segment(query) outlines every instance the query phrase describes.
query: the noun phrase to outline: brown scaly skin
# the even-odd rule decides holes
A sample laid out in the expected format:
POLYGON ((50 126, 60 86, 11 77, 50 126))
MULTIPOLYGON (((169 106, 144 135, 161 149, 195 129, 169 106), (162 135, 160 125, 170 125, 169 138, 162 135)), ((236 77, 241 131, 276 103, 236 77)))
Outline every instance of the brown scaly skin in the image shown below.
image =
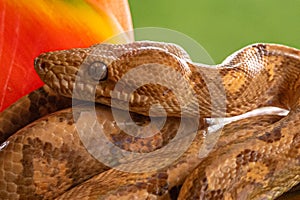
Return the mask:
POLYGON ((7 109, 0 113, 0 117, 1 121, 0 126, 0 144, 4 142, 7 138, 26 125, 41 117, 54 112, 61 109, 69 107, 72 105, 71 99, 62 96, 55 93, 46 85, 45 85, 39 89, 20 99, 12 105, 7 109))
MULTIPOLYGON (((57 199, 120 199, 131 199, 134 197, 141 199, 165 199, 176 198, 176 188, 179 188, 185 179, 202 160, 198 156, 199 150, 203 143, 203 137, 204 131, 199 130, 193 142, 185 153, 176 161, 169 166, 154 172, 136 174, 118 171, 114 169, 111 169, 94 177, 82 184, 65 193, 57 199)), ((223 148, 237 141, 244 140, 256 131, 264 129, 264 127, 274 123, 282 118, 278 116, 269 116, 265 116, 255 117, 234 122, 224 127, 222 131, 221 136, 213 151, 216 149, 223 148), (232 133, 233 129, 235 133, 235 137, 232 137, 232 133), (243 127, 239 126, 243 123, 243 127), (245 131, 246 128, 249 131, 245 131)), ((171 155, 163 155, 167 157, 171 155)))
MULTIPOLYGON (((8 199, 52 199, 69 189, 99 173, 108 170, 109 168, 94 158, 90 153, 86 151, 86 147, 82 143, 75 124, 76 120, 80 117, 81 113, 91 109, 86 106, 80 106, 67 109, 53 113, 34 122, 17 132, 7 140, 5 145, 0 152, 0 183, 1 181, 0 194, 1 198, 8 199)), ((150 151, 154 148, 160 148, 164 143, 173 138, 179 123, 179 118, 169 118, 161 132, 150 138, 138 138, 131 143, 126 143, 128 136, 123 138, 125 141, 121 147, 129 151, 135 151, 137 147, 150 151)), ((116 125, 109 107, 100 105, 96 107, 98 117, 98 121, 104 128, 104 132, 113 143, 116 136, 125 135, 116 125)), ((131 113, 137 120, 136 123, 143 123, 147 124, 149 120, 142 116, 135 116, 137 114, 131 113)), ((94 133, 92 127, 90 133, 94 133)), ((118 111, 121 113, 126 111, 118 111)))
MULTIPOLYGON (((224 61, 221 65, 207 66, 193 63, 181 48, 171 44, 152 42, 137 42, 132 44, 118 45, 101 44, 85 49, 74 49, 43 54, 36 59, 35 66, 40 76, 52 90, 66 97, 72 97, 74 82, 77 93, 75 97, 85 100, 95 100, 100 103, 110 105, 112 91, 119 80, 132 69, 143 64, 147 65, 146 70, 133 74, 134 80, 123 83, 122 87, 117 89, 116 107, 123 109, 129 95, 128 90, 140 83, 139 77, 148 77, 152 80, 163 82, 168 79, 172 81, 164 86, 151 83, 137 89, 131 97, 130 106, 131 111, 148 116, 150 105, 159 103, 165 108, 168 115, 178 117, 181 113, 178 96, 188 103, 184 115, 194 117, 200 114, 200 118, 207 117, 219 117, 239 115, 256 108, 267 106, 275 106, 291 110, 290 114, 277 122, 278 117, 262 116, 235 122, 226 126, 211 154, 203 160, 197 157, 205 129, 201 126, 193 142, 186 153, 168 167, 147 173, 138 174, 122 172, 111 169, 105 172, 103 165, 94 160, 95 170, 84 175, 83 165, 75 155, 86 155, 77 140, 77 149, 71 150, 75 142, 62 139, 49 139, 46 134, 63 134, 66 129, 69 134, 76 134, 73 123, 69 111, 59 112, 35 122, 19 131, 7 140, 8 142, 4 149, 0 151, 0 180, 2 184, 0 196, 16 198, 53 198, 67 190, 60 198, 97 199, 119 198, 130 199, 134 197, 145 199, 168 199, 173 188, 181 185, 187 176, 191 174, 184 184, 180 192, 179 199, 190 199, 202 197, 209 199, 238 199, 243 197, 253 199, 275 198, 299 182, 299 170, 298 105, 300 77, 300 54, 299 50, 279 45, 265 44, 258 44, 246 47, 224 61), (95 79, 90 71, 94 62, 101 62, 108 66, 108 73, 105 79, 98 83, 94 92, 95 79), (227 96, 223 103, 221 97, 216 105, 212 100, 208 82, 215 86, 213 91, 216 97, 227 96), (195 91, 193 99, 183 83, 187 83, 195 91), (179 88, 179 95, 167 89, 167 86, 179 88), (176 70, 184 79, 180 80, 169 71, 176 70), (43 175, 47 176, 47 172, 52 172, 49 179, 42 180, 43 175), (56 191, 53 186, 65 185, 56 191), (156 66, 165 66, 164 71, 156 66), (49 164, 45 168, 40 162, 49 164), (52 148, 56 153, 52 156, 52 148), (67 144, 68 148, 60 146, 67 144), (57 160, 64 162, 60 165, 57 160), (78 172, 77 167, 83 170, 78 172), (90 180, 83 182, 94 175, 90 180), (73 173, 77 174, 75 179, 73 173), (73 187, 81 182, 79 186, 73 187)), ((168 143, 137 139, 137 145, 119 145, 128 150, 135 151, 140 148, 151 151, 162 146, 152 147, 156 144, 163 145, 168 143)), ((32 120, 22 123, 23 118, 0 114, 0 119, 6 118, 8 122, 3 127, 14 121, 21 121, 19 128, 32 120)), ((112 134, 111 140, 118 143, 119 139, 126 138, 125 134, 114 134, 114 125, 108 126, 107 133, 112 134)), ((169 133, 164 137, 155 137, 160 140, 169 140, 175 136, 169 133)), ((150 113, 155 116, 161 116, 162 112, 158 109, 150 113)), ((14 131, 9 129, 10 133, 2 132, 3 140, 14 131)), ((175 122, 163 131, 170 131, 175 126, 175 122)), ((148 119, 144 117, 136 117, 141 119, 139 124, 148 119)), ((110 119, 107 123, 114 124, 114 119, 110 119)), ((3 113, 13 113, 16 111, 8 110, 3 113)), ((169 154, 161 156, 168 160, 169 154)))
MULTIPOLYGON (((0 153, 0 159, 6 162, 0 162, 0 169, 5 170, 5 174, 0 174, 0 179, 5 187, 0 192, 1 197, 5 198, 20 199, 32 198, 37 199, 51 199, 63 193, 70 188, 74 188, 59 198, 62 199, 84 199, 83 197, 87 196, 91 199, 101 196, 104 197, 111 194, 121 193, 125 198, 127 195, 132 196, 142 193, 147 196, 156 196, 158 199, 164 196, 168 197, 171 189, 182 184, 185 178, 201 161, 198 157, 198 153, 199 149, 202 144, 204 131, 199 130, 197 135, 187 152, 182 155, 176 162, 167 167, 155 172, 143 173, 131 173, 123 172, 112 169, 106 172, 103 172, 109 169, 93 158, 86 150, 80 141, 75 126, 70 108, 53 114, 34 122, 26 129, 22 129, 7 140, 9 143, 0 153), (9 184, 11 189, 7 191, 9 184), (80 186, 74 187, 81 182, 80 186)), ((238 140, 243 140, 250 135, 245 129, 253 133, 278 120, 282 117, 276 116, 260 116, 232 123, 224 127, 222 136, 214 148, 218 149, 238 140), (235 137, 230 136, 233 130, 235 131, 235 137), (239 126, 243 123, 243 127, 239 126)), ((98 122, 106 128, 106 134, 111 137, 112 142, 115 135, 121 135, 122 133, 115 124, 110 109, 104 106, 97 106, 98 122)), ((170 135, 170 131, 176 133, 176 124, 179 123, 177 118, 170 118, 167 123, 162 135, 170 135)), ((138 142, 128 144, 130 145, 148 149, 154 148, 152 143, 138 142)), ((142 117, 134 116, 142 122, 148 121, 142 117)), ((166 158, 170 157, 170 154, 161 155, 166 158)), ((133 149, 129 146, 124 146, 124 149, 133 149)), ((79 113, 73 118, 78 119, 79 113)), ((172 134, 166 140, 172 138, 172 134)), ((177 147, 181 147, 181 141, 177 147)), ((142 162, 153 162, 150 160, 142 162)))
POLYGON ((300 132, 297 128, 300 124, 300 102, 294 108, 288 116, 271 125, 260 131, 255 131, 252 137, 239 141, 234 141, 233 144, 217 149, 217 151, 209 155, 188 177, 183 185, 178 200, 191 199, 273 199, 300 182, 300 132))

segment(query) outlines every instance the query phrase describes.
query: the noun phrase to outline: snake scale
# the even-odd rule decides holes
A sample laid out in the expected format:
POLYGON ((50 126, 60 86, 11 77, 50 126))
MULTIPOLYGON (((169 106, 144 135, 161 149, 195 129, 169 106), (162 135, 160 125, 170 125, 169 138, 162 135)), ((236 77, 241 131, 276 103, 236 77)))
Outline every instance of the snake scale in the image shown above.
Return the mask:
MULTIPOLYGON (((1 199, 190 199, 275 199, 298 184, 300 179, 300 51, 287 46, 272 44, 255 44, 244 48, 231 55, 221 65, 209 66, 192 62, 187 53, 177 45, 157 42, 141 41, 123 45, 99 44, 86 48, 58 51, 41 54, 35 61, 35 69, 46 85, 24 97, 0 114, 0 195, 1 199), (168 165, 155 168, 152 158, 137 159, 135 163, 147 166, 143 172, 135 173, 116 168, 129 163, 112 159, 114 167, 109 167, 101 162, 88 152, 79 135, 79 129, 86 129, 91 135, 98 134, 95 123, 101 124, 103 133, 108 140, 126 151, 148 154, 170 144, 174 140, 177 145, 170 151, 160 153, 161 162, 166 162, 187 143, 188 145, 184 152, 168 165), (286 116, 271 114, 252 116, 229 123, 219 130, 210 131, 210 118, 234 117, 255 109, 269 106, 277 107, 290 111, 286 116), (119 127, 112 111, 117 110, 123 124, 131 131, 133 126, 148 127, 149 132, 156 133, 148 137, 139 137, 140 131, 134 137, 119 127), (207 156, 199 156, 199 149, 208 142, 215 142, 207 156), (176 139, 176 135, 181 126, 190 133, 176 139), (165 122, 162 127, 148 126, 155 119, 165 122), (216 141, 213 132, 221 132, 216 141), (144 77, 151 81, 142 85, 144 77), (72 96, 84 101, 72 101, 72 96), (130 111, 130 115, 124 115, 127 107, 130 111), (122 81, 126 73, 130 79, 122 81), (190 135, 196 133, 189 144, 190 135), (92 110, 96 116, 87 115, 92 110), (90 99, 98 103, 91 105, 90 99), (133 119, 134 125, 129 123, 133 119)), ((108 157, 113 153, 113 149, 100 149, 108 157)))

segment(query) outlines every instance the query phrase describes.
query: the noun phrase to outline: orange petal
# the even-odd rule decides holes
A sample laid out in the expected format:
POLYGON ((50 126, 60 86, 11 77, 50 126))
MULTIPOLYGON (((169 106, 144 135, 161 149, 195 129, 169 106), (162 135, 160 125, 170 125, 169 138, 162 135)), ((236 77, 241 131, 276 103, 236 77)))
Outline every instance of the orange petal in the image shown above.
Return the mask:
MULTIPOLYGON (((102 0, 55 1, 41 0, 37 1, 17 0, 2 0, 0 3, 0 59, 1 66, 0 85, 0 112, 21 97, 43 85, 33 68, 33 59, 42 52, 75 47, 86 47, 92 44, 100 42, 116 34, 132 29, 131 19, 127 1, 121 0, 111 2, 102 0)), ((129 35, 125 40, 132 40, 133 37, 129 35)))

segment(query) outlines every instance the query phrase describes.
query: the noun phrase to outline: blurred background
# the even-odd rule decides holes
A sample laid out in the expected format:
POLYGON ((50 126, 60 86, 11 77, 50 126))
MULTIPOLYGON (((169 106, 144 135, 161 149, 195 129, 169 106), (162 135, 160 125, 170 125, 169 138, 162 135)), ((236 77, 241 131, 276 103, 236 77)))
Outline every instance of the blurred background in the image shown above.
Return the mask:
POLYGON ((162 27, 167 28, 181 32, 189 36, 195 40, 205 48, 216 63, 219 63, 231 53, 249 44, 261 42, 276 43, 288 45, 293 47, 300 48, 300 10, 300 1, 294 0, 278 1, 280 0, 242 0, 244 1, 232 0, 221 1, 219 0, 189 0, 185 1, 179 0, 129 0, 134 28, 143 27, 162 27))

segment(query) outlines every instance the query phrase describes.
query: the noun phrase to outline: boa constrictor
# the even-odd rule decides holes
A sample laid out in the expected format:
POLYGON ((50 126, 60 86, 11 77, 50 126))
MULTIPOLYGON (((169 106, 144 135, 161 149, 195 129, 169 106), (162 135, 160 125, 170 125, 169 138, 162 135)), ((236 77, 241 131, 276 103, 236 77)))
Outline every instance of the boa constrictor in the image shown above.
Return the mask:
POLYGON ((255 44, 244 48, 230 56, 221 65, 209 66, 192 62, 186 52, 177 45, 157 42, 143 41, 123 45, 101 44, 83 49, 74 49, 41 54, 35 61, 35 69, 46 85, 24 97, 0 114, 0 137, 1 141, 0 162, 0 195, 2 199, 247 199, 274 199, 300 182, 300 51, 286 46, 271 44, 255 44), (290 111, 286 116, 267 114, 242 118, 227 124, 222 128, 212 130, 213 123, 210 119, 222 119, 241 115, 255 109, 270 106, 281 108, 290 111), (134 165, 130 165, 131 161, 114 158, 114 148, 104 148, 92 142, 97 140, 99 129, 95 124, 100 124, 102 136, 119 148, 129 152, 143 153, 144 157, 135 159, 134 165), (110 166, 104 164, 86 149, 97 146, 103 155, 111 159, 110 166), (175 144, 171 150, 160 152, 158 160, 153 160, 148 154, 156 151, 172 143, 175 144), (162 127, 150 126, 155 121, 165 121, 162 127), (176 134, 182 129, 188 133, 176 139, 176 134), (174 154, 185 146, 187 147, 180 155, 174 158, 174 154), (149 128, 141 131, 134 129, 136 125, 149 128), (87 130, 85 136, 79 133, 81 129, 87 130), (83 142, 84 137, 88 137, 89 145, 83 142), (153 133, 148 137, 144 137, 146 131, 153 133), (90 105, 90 100, 101 104, 90 105), (115 110, 121 118, 115 119, 115 110), (138 132, 134 136, 127 134, 131 132, 138 132), (126 115, 126 109, 130 109, 130 115, 126 115), (119 125, 126 125, 126 130, 119 125), (85 101, 74 101, 80 99, 85 101))

